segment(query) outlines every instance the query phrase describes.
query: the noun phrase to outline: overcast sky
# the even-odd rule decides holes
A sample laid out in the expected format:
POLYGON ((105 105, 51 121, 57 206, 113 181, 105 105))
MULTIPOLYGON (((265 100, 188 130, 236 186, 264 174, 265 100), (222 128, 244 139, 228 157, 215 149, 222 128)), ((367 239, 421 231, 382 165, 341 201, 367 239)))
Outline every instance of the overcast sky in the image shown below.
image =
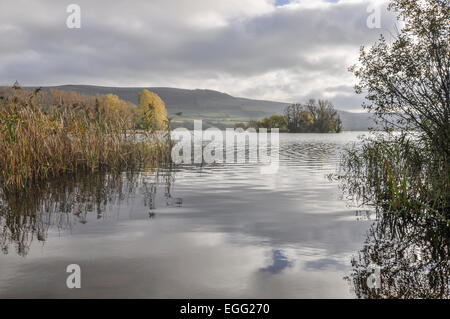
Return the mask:
POLYGON ((395 29, 395 16, 387 11, 384 0, 173 0, 102 1, 82 0, 57 1, 43 0, 2 0, 0 4, 0 84, 11 84, 17 79, 21 85, 37 85, 86 84, 110 86, 159 86, 214 89, 237 96, 289 102, 299 102, 311 97, 331 99, 339 109, 358 110, 363 98, 353 94, 354 76, 346 70, 357 61, 360 44, 372 44, 382 33, 387 35, 395 29), (70 3, 77 3, 81 9, 81 29, 69 29, 65 23, 69 14, 65 11, 70 3), (373 12, 367 12, 371 2, 381 6, 381 28, 368 28, 366 21, 373 12))

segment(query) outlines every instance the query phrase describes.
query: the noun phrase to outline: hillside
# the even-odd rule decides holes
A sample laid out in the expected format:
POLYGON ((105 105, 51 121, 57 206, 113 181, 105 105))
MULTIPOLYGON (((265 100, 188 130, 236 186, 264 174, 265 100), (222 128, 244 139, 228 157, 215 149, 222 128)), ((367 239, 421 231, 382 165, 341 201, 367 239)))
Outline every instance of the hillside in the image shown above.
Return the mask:
MULTIPOLYGON (((174 118, 174 125, 179 126, 192 127, 192 119, 201 119, 205 121, 206 126, 231 127, 237 122, 247 121, 253 119, 259 119, 265 116, 283 112, 284 108, 289 104, 285 103, 234 97, 230 95, 216 91, 210 90, 202 90, 198 89, 194 90, 162 87, 149 87, 147 89, 159 95, 166 104, 169 115, 179 112, 183 112, 182 116, 174 118)), ((108 87, 84 85, 64 85, 62 86, 44 87, 44 89, 53 88, 68 91, 73 91, 88 95, 106 94, 111 93, 119 96, 119 98, 138 104, 138 93, 145 88, 123 87, 108 87)), ((343 124, 344 130, 368 130, 366 129, 374 124, 367 113, 355 113, 343 111, 339 111, 343 124)))

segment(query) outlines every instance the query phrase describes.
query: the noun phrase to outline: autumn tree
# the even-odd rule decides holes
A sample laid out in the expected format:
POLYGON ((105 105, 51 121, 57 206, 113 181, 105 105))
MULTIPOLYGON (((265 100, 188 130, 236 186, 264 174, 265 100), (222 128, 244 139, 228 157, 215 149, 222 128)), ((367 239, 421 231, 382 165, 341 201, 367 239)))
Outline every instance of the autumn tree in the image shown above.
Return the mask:
POLYGON ((324 100, 317 101, 312 99, 304 104, 293 104, 287 107, 284 112, 287 122, 289 132, 300 133, 312 132, 323 133, 338 133, 342 131, 342 124, 338 114, 331 102, 324 100))
POLYGON ((248 126, 256 129, 263 128, 270 130, 273 128, 278 128, 280 132, 287 132, 287 120, 285 116, 279 114, 275 114, 268 117, 263 118, 262 120, 256 121, 250 121, 248 126))
POLYGON ((168 122, 167 113, 164 102, 162 100, 158 95, 145 89, 139 93, 139 103, 138 110, 139 122, 139 126, 144 129, 149 130, 155 131, 160 130, 166 130, 168 126, 168 122))
POLYGON ((123 124, 129 128, 131 128, 133 119, 133 115, 137 106, 129 102, 120 99, 117 95, 111 94, 106 95, 100 95, 96 97, 96 102, 97 111, 101 112, 106 119, 120 119, 123 124))
POLYGON ((312 131, 317 132, 335 132, 339 133, 342 129, 342 123, 338 114, 333 105, 330 101, 326 100, 318 100, 310 99, 306 104, 306 108, 308 109, 308 113, 312 116, 313 120, 313 127, 312 131))
POLYGON ((120 99, 117 95, 111 94, 90 96, 72 91, 68 91, 55 89, 44 89, 40 88, 33 91, 29 89, 21 88, 16 83, 13 87, 0 87, 0 99, 9 97, 26 102, 32 97, 34 103, 27 103, 38 107, 41 112, 48 115, 63 115, 68 118, 70 114, 76 114, 90 121, 102 122, 105 124, 113 124, 114 127, 119 127, 122 129, 131 129, 135 127, 137 108, 133 103, 120 99))

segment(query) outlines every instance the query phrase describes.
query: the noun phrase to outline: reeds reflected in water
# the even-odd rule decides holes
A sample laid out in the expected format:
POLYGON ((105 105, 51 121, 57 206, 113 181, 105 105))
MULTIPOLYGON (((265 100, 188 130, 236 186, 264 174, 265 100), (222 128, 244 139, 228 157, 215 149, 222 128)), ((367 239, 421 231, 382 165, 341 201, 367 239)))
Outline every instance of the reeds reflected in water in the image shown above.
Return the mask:
POLYGON ((397 215, 393 212, 377 211, 378 219, 367 232, 367 237, 363 247, 352 262, 353 270, 348 279, 358 298, 450 298, 450 261, 449 256, 450 230, 447 224, 438 219, 423 221, 413 221, 397 215), (366 284, 368 279, 373 273, 373 266, 379 267, 380 273, 379 287, 366 284))
POLYGON ((36 240, 45 244, 49 230, 53 228, 59 231, 69 231, 75 224, 86 224, 89 220, 102 219, 111 207, 116 206, 134 199, 138 191, 144 197, 144 205, 149 208, 149 217, 155 217, 156 199, 155 195, 158 185, 163 185, 167 205, 175 202, 180 204, 181 199, 172 199, 171 190, 174 180, 174 173, 170 170, 157 169, 152 171, 138 172, 79 174, 52 180, 18 192, 10 192, 0 189, 0 246, 3 253, 8 254, 13 248, 17 254, 24 257, 28 254, 32 242, 36 240))

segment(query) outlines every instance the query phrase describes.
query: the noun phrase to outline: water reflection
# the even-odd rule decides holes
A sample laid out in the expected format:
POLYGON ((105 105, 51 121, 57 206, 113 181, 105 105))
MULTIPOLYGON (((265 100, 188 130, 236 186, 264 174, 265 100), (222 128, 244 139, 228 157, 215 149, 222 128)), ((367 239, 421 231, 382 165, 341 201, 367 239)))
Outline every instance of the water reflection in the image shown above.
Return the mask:
POLYGON ((3 254, 8 254, 14 246, 17 254, 23 257, 27 256, 33 240, 45 243, 50 228, 55 228, 59 231, 68 231, 76 224, 86 224, 89 219, 102 219, 110 207, 126 203, 134 199, 137 191, 141 192, 144 199, 144 205, 149 208, 149 218, 154 217, 157 204, 156 196, 158 185, 164 185, 164 196, 166 205, 181 207, 182 198, 172 198, 171 190, 174 180, 174 173, 169 170, 155 170, 157 171, 134 173, 130 172, 110 174, 105 173, 86 175, 77 175, 50 181, 33 187, 20 193, 11 194, 0 190, 0 246, 3 254))
POLYGON ((341 200, 337 182, 329 182, 325 176, 335 171, 341 149, 346 143, 356 140, 357 133, 338 134, 280 134, 280 166, 277 174, 261 174, 261 163, 245 163, 206 165, 179 165, 171 172, 161 170, 126 176, 84 176, 74 180, 55 182, 15 200, 2 194, 1 227, 2 247, 8 246, 9 255, 0 254, 0 297, 119 298, 270 298, 353 297, 348 288, 348 283, 342 279, 350 270, 350 257, 359 249, 370 222, 355 222, 355 210, 341 200), (65 267, 76 262, 83 270, 83 290, 67 290, 65 267), (22 241, 21 252, 28 249, 25 259, 12 252, 21 242, 21 236, 33 236, 33 241, 22 241))
POLYGON ((379 212, 379 220, 373 224, 368 233, 364 247, 352 262, 353 272, 348 278, 352 285, 358 298, 450 298, 450 261, 449 257, 450 229, 446 222, 440 222, 436 220, 424 223, 398 217, 391 212, 379 212), (380 266, 381 279, 379 287, 367 284, 367 279, 373 272, 373 265, 380 266))
POLYGON ((341 188, 348 198, 374 208, 370 210, 357 212, 357 219, 365 221, 376 219, 368 230, 364 246, 352 260, 352 273, 345 278, 350 284, 358 298, 450 298, 450 258, 449 254, 450 238, 450 223, 446 219, 434 214, 412 212, 405 208, 393 209, 388 205, 383 206, 374 204, 373 193, 363 179, 359 180, 353 176, 351 180, 342 180, 341 188))
POLYGON ((286 257, 282 250, 274 250, 272 251, 273 255, 273 263, 270 265, 266 267, 261 269, 261 271, 266 272, 268 272, 272 274, 277 274, 281 272, 285 269, 291 267, 292 267, 292 262, 288 260, 287 255, 286 257))

